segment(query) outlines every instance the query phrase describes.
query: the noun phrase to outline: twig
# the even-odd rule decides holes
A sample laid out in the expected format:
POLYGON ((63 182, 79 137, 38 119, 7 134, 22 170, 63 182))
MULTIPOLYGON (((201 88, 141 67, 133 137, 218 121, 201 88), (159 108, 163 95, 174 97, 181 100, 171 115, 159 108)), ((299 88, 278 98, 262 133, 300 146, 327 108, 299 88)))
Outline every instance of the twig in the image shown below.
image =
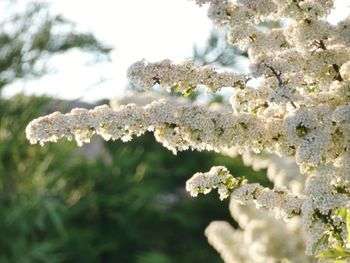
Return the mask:
MULTIPOLYGON (((283 81, 281 77, 282 73, 281 72, 277 72, 274 67, 270 66, 265 63, 264 64, 265 66, 272 71, 273 75, 277 78, 279 85, 280 88, 286 88, 285 86, 285 82, 283 81)), ((292 106, 296 109, 297 107, 293 101, 288 98, 290 103, 291 103, 292 106)))

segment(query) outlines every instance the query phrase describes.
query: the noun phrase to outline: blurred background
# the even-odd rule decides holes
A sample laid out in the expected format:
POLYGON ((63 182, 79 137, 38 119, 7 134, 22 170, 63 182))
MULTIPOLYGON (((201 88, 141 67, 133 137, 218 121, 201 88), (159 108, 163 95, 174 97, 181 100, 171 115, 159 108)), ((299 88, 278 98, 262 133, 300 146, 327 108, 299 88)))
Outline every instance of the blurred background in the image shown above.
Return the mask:
MULTIPOLYGON (((89 144, 79 148, 73 143, 62 141, 58 144, 48 144, 43 147, 32 145, 25 139, 24 130, 29 121, 37 117, 57 110, 65 112, 75 107, 90 108, 113 100, 115 104, 131 100, 120 97, 122 93, 133 93, 140 97, 145 95, 127 83, 125 76, 126 68, 136 60, 146 58, 152 61, 168 58, 178 61, 191 56, 199 65, 214 64, 237 70, 245 70, 246 53, 226 44, 222 33, 211 30, 204 11, 187 0, 113 1, 118 3, 113 10, 110 1, 78 1, 58 0, 51 3, 7 0, 0 0, 0 221, 0 263, 65 262, 132 262, 136 263, 207 262, 222 262, 218 254, 207 243, 204 233, 205 228, 212 220, 224 220, 235 224, 229 215, 227 201, 221 202, 216 194, 192 198, 185 191, 185 181, 197 171, 208 171, 212 165, 225 165, 236 176, 245 175, 252 181, 268 184, 264 171, 257 173, 243 166, 239 158, 234 159, 211 152, 182 152, 176 156, 161 147, 149 133, 128 143, 105 142, 97 137, 89 144)), ((219 95, 208 97, 205 101, 209 106, 226 100, 219 95)), ((201 94, 195 93, 189 99, 195 102, 200 101, 201 94)))

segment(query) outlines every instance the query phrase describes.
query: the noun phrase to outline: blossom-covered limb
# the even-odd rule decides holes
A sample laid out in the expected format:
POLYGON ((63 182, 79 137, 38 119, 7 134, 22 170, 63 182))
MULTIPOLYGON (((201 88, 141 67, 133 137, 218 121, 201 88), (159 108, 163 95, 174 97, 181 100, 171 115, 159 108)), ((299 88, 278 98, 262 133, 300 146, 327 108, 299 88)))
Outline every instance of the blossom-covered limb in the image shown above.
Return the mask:
POLYGON ((208 194, 213 189, 217 188, 221 200, 226 198, 231 194, 232 198, 244 203, 247 201, 254 200, 258 208, 263 207, 274 212, 277 218, 287 219, 293 216, 300 215, 301 207, 305 199, 304 197, 299 197, 290 193, 289 189, 281 188, 271 189, 264 187, 257 183, 247 184, 247 180, 243 178, 234 178, 224 166, 213 166, 209 172, 205 173, 197 173, 190 179, 186 182, 186 190, 189 191, 192 196, 196 196, 200 193, 208 194))
POLYGON ((188 95, 192 92, 199 86, 205 86, 207 91, 214 92, 218 91, 221 87, 234 87, 243 88, 245 85, 245 75, 231 72, 219 72, 210 66, 203 66, 203 67, 195 65, 192 61, 188 60, 180 64, 175 64, 169 60, 164 60, 153 64, 143 60, 133 64, 128 70, 128 78, 133 84, 144 89, 149 89, 155 85, 158 84, 165 88, 174 90, 183 94, 188 95))
POLYGON ((115 111, 106 105, 97 107, 91 110, 79 109, 73 109, 70 113, 64 114, 57 112, 34 120, 26 127, 26 134, 31 143, 37 143, 54 142, 63 137, 76 140, 79 146, 89 141, 94 134, 100 135, 105 139, 129 141, 134 135, 138 136, 148 131, 153 131, 157 140, 175 153, 179 150, 185 150, 190 148, 200 150, 214 150, 218 151, 223 147, 238 145, 242 147, 255 148, 256 150, 263 145, 266 137, 267 131, 263 123, 254 115, 243 113, 236 114, 211 111, 203 107, 195 106, 175 106, 164 101, 157 101, 142 107, 131 104, 122 107, 115 111))
POLYGON ((223 166, 215 166, 210 169, 210 171, 206 173, 197 173, 192 176, 186 183, 186 189, 192 196, 196 197, 200 193, 206 194, 217 188, 221 200, 227 198, 233 190, 247 183, 247 180, 244 178, 236 178, 231 175, 227 169, 223 166))

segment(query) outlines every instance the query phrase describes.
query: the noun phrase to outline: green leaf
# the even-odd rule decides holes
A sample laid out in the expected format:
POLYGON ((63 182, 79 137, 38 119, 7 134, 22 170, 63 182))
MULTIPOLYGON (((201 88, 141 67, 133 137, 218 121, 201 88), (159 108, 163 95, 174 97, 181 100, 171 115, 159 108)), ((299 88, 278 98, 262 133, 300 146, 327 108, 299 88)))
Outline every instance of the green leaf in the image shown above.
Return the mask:
POLYGON ((350 258, 350 251, 344 247, 338 244, 332 244, 332 246, 334 249, 327 250, 320 253, 316 256, 316 258, 323 259, 332 259, 336 261, 334 262, 339 262, 339 263, 343 262, 343 260, 350 258))
POLYGON ((347 214, 347 209, 345 208, 341 208, 337 211, 337 215, 345 220, 346 220, 347 214))
POLYGON ((180 91, 179 85, 178 87, 177 85, 173 87, 173 89, 175 93, 179 93, 180 91))
POLYGON ((187 97, 191 95, 195 89, 195 87, 191 87, 185 91, 184 96, 187 97))
POLYGON ((341 252, 337 250, 327 250, 320 253, 316 256, 316 258, 323 259, 330 259, 341 260, 349 257, 350 255, 346 253, 341 252))
POLYGON ((332 247, 337 251, 343 253, 349 253, 347 249, 342 246, 338 244, 332 244, 332 247))
POLYGON ((346 216, 346 220, 347 236, 347 244, 350 244, 350 213, 348 210, 346 216))

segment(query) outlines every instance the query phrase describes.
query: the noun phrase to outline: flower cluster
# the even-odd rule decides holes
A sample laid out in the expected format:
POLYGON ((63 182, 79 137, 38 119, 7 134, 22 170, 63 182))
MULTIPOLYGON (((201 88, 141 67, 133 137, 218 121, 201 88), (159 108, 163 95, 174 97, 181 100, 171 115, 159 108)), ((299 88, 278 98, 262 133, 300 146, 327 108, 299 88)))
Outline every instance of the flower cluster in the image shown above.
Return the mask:
POLYGON ((290 219, 286 224, 271 218, 270 214, 250 223, 245 218, 257 218, 248 203, 246 212, 232 214, 245 231, 239 234, 225 223, 213 223, 206 231, 209 241, 222 255, 226 262, 310 262, 309 258, 299 253, 300 248, 305 249, 308 255, 315 255, 336 247, 346 249, 349 245, 347 222, 339 211, 350 206, 350 17, 333 26, 326 19, 333 6, 333 0, 194 0, 199 6, 208 5, 208 15, 216 25, 227 30, 228 41, 247 49, 250 61, 250 73, 245 75, 222 71, 209 66, 199 67, 189 60, 177 65, 166 59, 157 63, 141 61, 131 66, 127 73, 132 83, 145 89, 158 85, 186 95, 201 85, 213 93, 225 86, 234 89, 231 101, 232 111, 213 111, 203 106, 179 105, 163 101, 156 101, 141 107, 131 103, 113 110, 107 106, 101 106, 92 110, 76 109, 67 114, 55 113, 32 121, 27 127, 26 134, 31 143, 55 142, 62 137, 76 140, 79 145, 88 141, 95 133, 106 139, 127 141, 148 131, 152 131, 158 141, 173 152, 190 149, 203 150, 212 150, 225 153, 233 152, 242 154, 244 162, 256 169, 267 168, 269 179, 274 182, 276 188, 270 189, 234 178, 225 167, 214 167, 207 173, 197 173, 187 182, 186 189, 194 196, 217 188, 221 199, 231 195, 232 199, 247 203, 253 200, 256 206, 273 212, 277 218, 290 219), (305 245, 300 246, 296 233, 305 233, 305 245), (279 24, 279 28, 266 28, 263 23, 273 21, 279 24), (240 241, 249 251, 243 255, 241 249, 236 248, 240 241), (280 233, 286 233, 290 239, 282 243, 280 233), (298 222, 298 228, 293 228, 289 222, 298 222))
POLYGON ((197 173, 190 179, 186 183, 186 190, 190 192, 191 196, 197 197, 198 193, 202 193, 206 194, 217 188, 221 200, 226 199, 234 189, 238 188, 246 183, 246 180, 243 178, 234 178, 225 167, 221 166, 212 167, 210 171, 206 173, 197 173))
POLYGON ((231 72, 220 72, 209 66, 202 67, 196 66, 193 62, 189 60, 179 64, 173 64, 170 60, 166 60, 156 63, 150 63, 143 60, 135 63, 129 68, 127 74, 130 81, 135 85, 144 89, 148 89, 158 84, 167 89, 170 90, 172 89, 186 95, 191 93, 199 86, 205 86, 208 91, 215 92, 224 87, 239 87, 244 85, 244 76, 240 74, 236 74, 231 72))
POLYGON ((221 200, 225 199, 231 194, 232 198, 244 203, 253 199, 258 209, 262 207, 274 212, 277 218, 282 218, 286 220, 295 215, 300 214, 301 206, 303 203, 303 199, 290 193, 290 191, 285 188, 277 188, 272 190, 268 188, 265 188, 256 183, 251 184, 247 184, 247 180, 244 178, 234 178, 224 166, 213 166, 208 173, 196 173, 186 183, 186 190, 190 192, 191 195, 195 197, 200 193, 206 194, 217 188, 221 200))
POLYGON ((302 226, 300 218, 295 217, 286 224, 274 218, 268 211, 263 209, 257 210, 252 202, 248 202, 243 206, 233 199, 230 200, 230 211, 232 216, 238 224, 240 229, 235 229, 228 223, 224 221, 214 221, 206 228, 205 233, 209 242, 220 254, 226 263, 233 263, 237 262, 254 263, 297 262, 309 263, 314 262, 312 258, 307 256, 303 253, 305 248, 305 238, 302 231, 302 226))
POLYGON ((240 262, 244 262, 244 255, 239 252, 241 252, 241 248, 238 237, 234 231, 233 227, 228 223, 224 221, 215 221, 210 223, 210 225, 206 228, 205 233, 207 237, 209 242, 220 254, 224 262, 229 263, 240 262))
POLYGON ((131 104, 121 107, 117 110, 113 110, 106 105, 97 107, 91 110, 79 109, 73 109, 70 113, 64 114, 57 112, 34 120, 27 126, 26 134, 31 143, 55 142, 59 139, 65 137, 70 140, 75 138, 79 146, 89 141, 94 134, 102 136, 106 140, 120 140, 127 141, 148 131, 153 131, 157 140, 173 152, 190 149, 219 151, 223 147, 239 145, 243 148, 253 147, 258 151, 264 143, 261 139, 265 137, 267 132, 266 127, 253 114, 241 114, 233 115, 229 113, 213 112, 199 106, 175 106, 164 101, 157 101, 143 107, 131 104))

